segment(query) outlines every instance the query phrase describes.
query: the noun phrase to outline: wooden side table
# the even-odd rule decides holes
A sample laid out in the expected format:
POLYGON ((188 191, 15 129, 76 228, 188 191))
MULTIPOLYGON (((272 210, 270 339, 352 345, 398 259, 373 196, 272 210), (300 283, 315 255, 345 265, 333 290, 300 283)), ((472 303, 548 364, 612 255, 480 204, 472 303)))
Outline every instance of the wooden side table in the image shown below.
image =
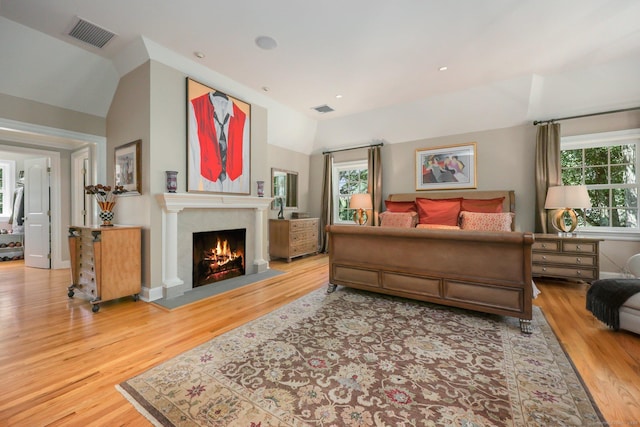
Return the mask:
POLYGON ((68 295, 71 299, 77 290, 88 296, 94 313, 99 310, 99 303, 131 295, 137 302, 141 288, 141 227, 134 226, 88 227, 78 227, 70 226, 69 231, 69 248, 71 261, 72 283, 68 288, 68 295))
POLYGON ((579 237, 567 237, 550 234, 535 234, 535 241, 532 246, 532 277, 549 277, 565 279, 575 279, 590 282, 599 279, 599 243, 602 239, 579 237))

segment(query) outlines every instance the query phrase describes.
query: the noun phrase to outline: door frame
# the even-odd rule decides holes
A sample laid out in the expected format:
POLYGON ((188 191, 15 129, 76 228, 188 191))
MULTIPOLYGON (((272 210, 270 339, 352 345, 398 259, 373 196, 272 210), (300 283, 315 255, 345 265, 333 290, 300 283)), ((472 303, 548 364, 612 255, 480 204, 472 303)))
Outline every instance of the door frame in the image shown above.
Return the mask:
MULTIPOLYGON (((49 157, 52 171, 50 179, 51 195, 51 269, 57 269, 70 268, 70 261, 66 255, 64 260, 63 255, 69 253, 62 248, 67 246, 66 233, 61 232, 63 224, 68 225, 69 220, 63 221, 61 217, 61 192, 62 178, 60 152, 47 150, 52 148, 66 150, 73 150, 87 146, 90 150, 91 164, 93 168, 93 175, 103 179, 106 174, 106 137, 82 133, 17 121, 0 117, 0 141, 7 141, 18 145, 2 145, 2 150, 23 153, 43 157, 49 157), (42 149, 26 147, 19 144, 26 144, 43 147, 42 149)), ((70 182, 64 182, 68 189, 71 198, 70 182)), ((67 175, 69 180, 71 175, 71 165, 68 165, 69 170, 67 175)))

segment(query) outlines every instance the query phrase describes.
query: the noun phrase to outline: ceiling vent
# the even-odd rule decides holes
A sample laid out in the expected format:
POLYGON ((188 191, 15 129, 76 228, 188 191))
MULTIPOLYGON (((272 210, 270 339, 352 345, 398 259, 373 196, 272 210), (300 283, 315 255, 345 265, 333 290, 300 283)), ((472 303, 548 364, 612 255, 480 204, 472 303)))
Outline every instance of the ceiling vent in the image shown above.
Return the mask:
POLYGON ((71 30, 68 35, 78 40, 98 48, 103 48, 108 43, 109 43, 116 34, 78 17, 78 21, 71 30))
POLYGON ((332 112, 335 110, 329 106, 325 104, 326 105, 316 106, 318 107, 313 107, 313 109, 320 113, 327 113, 332 112))

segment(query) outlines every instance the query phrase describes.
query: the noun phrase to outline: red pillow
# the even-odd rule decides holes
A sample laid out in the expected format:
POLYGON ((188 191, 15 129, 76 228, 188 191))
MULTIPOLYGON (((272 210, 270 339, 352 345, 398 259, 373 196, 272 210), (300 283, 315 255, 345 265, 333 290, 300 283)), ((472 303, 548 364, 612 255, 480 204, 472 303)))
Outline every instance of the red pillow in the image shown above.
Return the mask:
POLYGON ((499 198, 487 199, 471 199, 463 198, 461 205, 461 210, 465 211, 483 213, 503 213, 503 206, 504 196, 499 198))
POLYGON ((462 198, 439 199, 417 198, 416 203, 418 208, 419 220, 419 224, 435 224, 457 226, 458 224, 458 218, 461 208, 461 204, 462 198))
POLYGON ((390 212, 417 212, 417 208, 415 202, 411 201, 404 202, 402 201, 397 201, 385 200, 386 210, 390 212))

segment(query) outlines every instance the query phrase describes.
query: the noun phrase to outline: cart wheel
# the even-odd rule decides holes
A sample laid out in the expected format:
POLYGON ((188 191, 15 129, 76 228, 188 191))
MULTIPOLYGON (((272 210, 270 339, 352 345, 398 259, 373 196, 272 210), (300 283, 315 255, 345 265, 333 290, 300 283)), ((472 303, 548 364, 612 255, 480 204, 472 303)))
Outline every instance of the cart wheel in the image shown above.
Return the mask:
POLYGON ((133 296, 133 300, 137 302, 140 299, 139 294, 134 294, 133 296))
POLYGON ((92 308, 92 312, 95 313, 97 313, 99 310, 100 309, 99 304, 93 304, 92 308))
POLYGON ((71 288, 68 292, 68 296, 69 298, 73 298, 74 296, 74 292, 71 288))

